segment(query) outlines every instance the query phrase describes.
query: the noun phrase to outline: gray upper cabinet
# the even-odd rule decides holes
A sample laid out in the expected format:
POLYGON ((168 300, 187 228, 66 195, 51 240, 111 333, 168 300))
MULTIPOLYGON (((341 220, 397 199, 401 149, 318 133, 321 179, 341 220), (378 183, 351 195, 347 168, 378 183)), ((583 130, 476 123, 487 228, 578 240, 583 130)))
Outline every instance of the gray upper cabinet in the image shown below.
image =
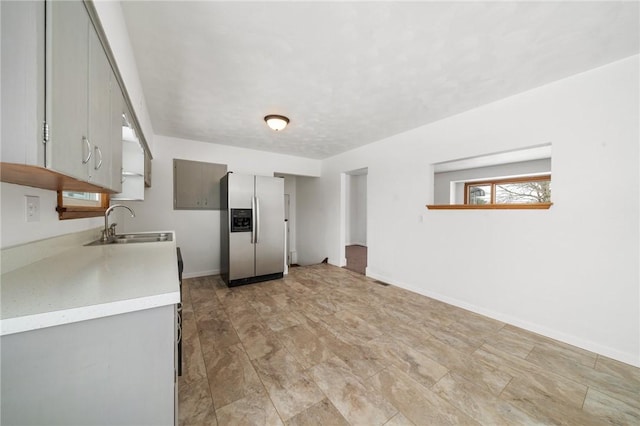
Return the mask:
POLYGON ((123 152, 122 135, 124 116, 126 109, 124 98, 114 74, 112 72, 111 76, 110 99, 111 116, 110 125, 110 131, 113 141, 111 148, 111 183, 110 188, 119 193, 122 191, 123 152))
POLYGON ((122 152, 115 144, 120 144, 121 136, 112 124, 112 101, 117 110, 122 94, 100 39, 91 22, 84 3, 80 1, 47 2, 48 31, 47 58, 48 70, 47 103, 50 137, 48 144, 47 167, 76 178, 113 190, 120 189, 120 160, 114 164, 112 150, 122 152))
POLYGON ((89 92, 89 32, 91 23, 84 5, 81 1, 63 1, 59 2, 47 2, 47 113, 50 139, 47 145, 46 167, 81 180, 90 180, 92 175, 92 159, 94 148, 89 139, 88 126, 89 121, 87 103, 89 92))
POLYGON ((220 164, 174 159, 174 209, 178 210, 182 209, 187 210, 220 210, 220 179, 227 173, 227 165, 220 164))
MULTIPOLYGON (((16 165, 44 167, 65 176, 42 183, 37 179, 26 182, 47 189, 61 189, 57 181, 77 187, 85 182, 90 191, 120 192, 122 187, 122 115, 127 109, 128 103, 115 65, 110 59, 109 50, 102 33, 94 25, 96 15, 91 5, 80 0, 66 1, 44 1, 0 2, 1 61, 2 135, 1 160, 8 168, 16 165)), ((21 176, 53 176, 24 168, 14 170, 20 170, 21 176)))

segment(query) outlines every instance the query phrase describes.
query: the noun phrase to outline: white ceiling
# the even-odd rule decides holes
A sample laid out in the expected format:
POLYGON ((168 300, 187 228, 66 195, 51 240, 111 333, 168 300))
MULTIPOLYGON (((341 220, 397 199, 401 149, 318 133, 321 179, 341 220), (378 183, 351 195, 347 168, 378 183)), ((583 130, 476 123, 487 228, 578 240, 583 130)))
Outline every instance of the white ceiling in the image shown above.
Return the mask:
POLYGON ((639 49, 639 2, 240 2, 126 1, 122 4, 155 133, 159 134, 313 158, 324 158, 637 53, 639 49), (292 120, 288 128, 278 133, 269 130, 262 120, 266 114, 284 114, 292 120))

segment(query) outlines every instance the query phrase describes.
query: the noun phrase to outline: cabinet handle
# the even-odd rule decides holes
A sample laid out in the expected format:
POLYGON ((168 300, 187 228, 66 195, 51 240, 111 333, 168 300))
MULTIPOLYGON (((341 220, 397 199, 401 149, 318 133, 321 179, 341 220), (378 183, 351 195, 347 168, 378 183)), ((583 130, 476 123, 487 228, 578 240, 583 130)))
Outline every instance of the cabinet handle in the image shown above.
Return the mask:
MULTIPOLYGON (((99 160, 97 164, 95 166, 94 164, 94 169, 97 170, 101 167, 103 160, 102 154, 100 148, 97 146, 95 146, 94 149, 96 152, 96 159, 98 155, 99 156, 99 160)), ((94 163, 95 165, 95 160, 94 163)))
POLYGON ((177 336, 176 343, 180 343, 182 338, 182 327, 181 316, 177 317, 179 318, 177 326, 177 336))
POLYGON ((87 138, 83 136, 82 141, 86 144, 87 148, 88 155, 87 156, 82 162, 83 164, 87 164, 91 158, 92 154, 91 146, 90 142, 87 138))

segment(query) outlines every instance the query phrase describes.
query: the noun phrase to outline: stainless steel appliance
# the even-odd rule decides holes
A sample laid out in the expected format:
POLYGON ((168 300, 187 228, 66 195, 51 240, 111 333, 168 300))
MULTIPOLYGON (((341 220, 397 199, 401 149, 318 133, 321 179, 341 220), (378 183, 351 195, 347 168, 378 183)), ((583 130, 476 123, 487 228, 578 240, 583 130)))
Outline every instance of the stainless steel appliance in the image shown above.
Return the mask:
POLYGON ((284 271, 284 178, 236 174, 229 172, 220 181, 221 213, 221 276, 227 285, 232 286, 281 278, 284 271))

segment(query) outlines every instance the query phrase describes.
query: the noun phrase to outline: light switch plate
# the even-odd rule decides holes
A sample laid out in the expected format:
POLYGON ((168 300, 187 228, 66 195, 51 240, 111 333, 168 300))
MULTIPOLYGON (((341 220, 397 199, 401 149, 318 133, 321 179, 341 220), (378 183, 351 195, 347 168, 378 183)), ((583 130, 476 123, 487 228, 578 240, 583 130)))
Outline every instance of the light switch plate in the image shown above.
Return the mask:
POLYGON ((25 206, 26 222, 38 222, 40 219, 40 200, 38 196, 25 196, 25 206))

